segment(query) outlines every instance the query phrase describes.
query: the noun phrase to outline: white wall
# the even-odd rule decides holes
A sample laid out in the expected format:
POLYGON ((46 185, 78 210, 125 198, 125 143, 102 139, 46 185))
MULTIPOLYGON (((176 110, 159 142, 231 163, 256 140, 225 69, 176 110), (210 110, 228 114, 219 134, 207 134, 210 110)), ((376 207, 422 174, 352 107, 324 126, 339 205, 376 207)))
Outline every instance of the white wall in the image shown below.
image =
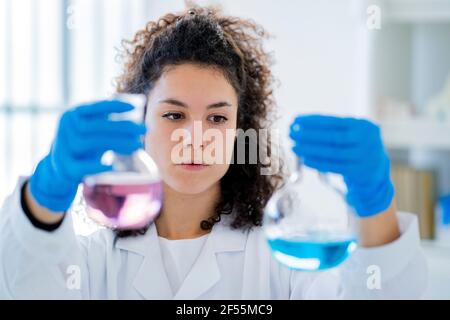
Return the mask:
POLYGON ((364 44, 361 35, 361 22, 360 9, 355 1, 347 0, 341 0, 291 1, 287 0, 274 2, 266 0, 236 1, 222 1, 228 13, 252 18, 261 23, 276 38, 268 44, 270 49, 274 51, 276 62, 274 69, 275 74, 279 78, 281 85, 276 93, 283 117, 288 117, 301 112, 317 112, 354 115, 367 113, 367 106, 361 96, 361 91, 365 90, 361 82, 364 78, 364 44))
MULTIPOLYGON (((248 0, 244 1, 225 0, 221 1, 196 1, 201 4, 220 4, 226 13, 252 19, 264 26, 275 38, 268 42, 268 49, 274 52, 276 63, 273 70, 281 84, 275 94, 280 107, 280 129, 286 130, 287 125, 296 113, 316 112, 344 115, 365 115, 369 113, 367 101, 367 57, 365 43, 365 22, 360 0, 295 0, 280 0, 276 2, 268 0, 248 0)), ((159 2, 154 5, 154 18, 169 10, 184 8, 183 1, 170 2, 159 2)))

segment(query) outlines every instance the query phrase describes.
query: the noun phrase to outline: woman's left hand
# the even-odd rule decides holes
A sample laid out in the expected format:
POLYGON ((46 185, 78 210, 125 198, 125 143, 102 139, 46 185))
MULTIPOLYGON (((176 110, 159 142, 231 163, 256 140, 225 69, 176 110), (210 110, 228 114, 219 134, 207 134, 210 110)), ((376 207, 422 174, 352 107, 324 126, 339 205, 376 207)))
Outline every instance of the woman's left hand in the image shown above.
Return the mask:
POLYGON ((394 197, 394 187, 390 177, 390 162, 383 144, 379 127, 371 122, 366 120, 351 118, 342 118, 330 116, 315 115, 297 116, 290 128, 290 137, 294 140, 295 144, 292 149, 298 157, 302 159, 304 164, 319 171, 336 173, 342 175, 347 186, 347 201, 355 210, 360 217, 370 217, 387 210, 390 206, 394 197))

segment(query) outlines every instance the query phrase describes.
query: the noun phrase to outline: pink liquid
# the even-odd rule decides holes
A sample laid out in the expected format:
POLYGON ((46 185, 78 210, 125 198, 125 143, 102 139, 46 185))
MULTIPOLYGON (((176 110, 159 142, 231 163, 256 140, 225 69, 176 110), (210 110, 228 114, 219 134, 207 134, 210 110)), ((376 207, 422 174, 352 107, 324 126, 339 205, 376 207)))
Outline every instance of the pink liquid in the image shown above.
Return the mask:
POLYGON ((88 215, 94 220, 101 224, 110 228, 122 230, 137 229, 144 227, 154 220, 158 215, 160 211, 162 202, 162 186, 160 182, 155 183, 121 184, 96 184, 92 186, 84 183, 83 194, 88 206, 88 215))

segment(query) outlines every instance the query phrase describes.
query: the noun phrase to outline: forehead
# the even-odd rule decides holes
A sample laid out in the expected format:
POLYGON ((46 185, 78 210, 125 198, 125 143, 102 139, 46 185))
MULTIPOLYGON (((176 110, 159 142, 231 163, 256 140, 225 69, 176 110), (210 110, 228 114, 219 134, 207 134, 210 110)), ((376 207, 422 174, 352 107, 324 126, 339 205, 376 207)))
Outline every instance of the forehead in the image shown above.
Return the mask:
POLYGON ((205 105, 225 100, 236 106, 237 102, 237 95, 235 90, 221 71, 215 68, 190 64, 183 64, 181 65, 168 67, 157 81, 150 95, 150 99, 154 98, 159 100, 168 98, 179 99, 188 104, 200 104, 205 105))

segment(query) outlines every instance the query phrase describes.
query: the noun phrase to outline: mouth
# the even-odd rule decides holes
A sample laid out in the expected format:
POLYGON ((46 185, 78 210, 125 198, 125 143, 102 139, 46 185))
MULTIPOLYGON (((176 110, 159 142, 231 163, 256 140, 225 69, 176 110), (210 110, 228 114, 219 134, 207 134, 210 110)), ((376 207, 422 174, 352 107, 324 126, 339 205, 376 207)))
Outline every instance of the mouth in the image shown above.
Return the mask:
POLYGON ((193 171, 197 171, 205 169, 208 167, 209 167, 209 165, 201 163, 202 164, 190 163, 185 163, 177 165, 179 166, 186 170, 193 171))

